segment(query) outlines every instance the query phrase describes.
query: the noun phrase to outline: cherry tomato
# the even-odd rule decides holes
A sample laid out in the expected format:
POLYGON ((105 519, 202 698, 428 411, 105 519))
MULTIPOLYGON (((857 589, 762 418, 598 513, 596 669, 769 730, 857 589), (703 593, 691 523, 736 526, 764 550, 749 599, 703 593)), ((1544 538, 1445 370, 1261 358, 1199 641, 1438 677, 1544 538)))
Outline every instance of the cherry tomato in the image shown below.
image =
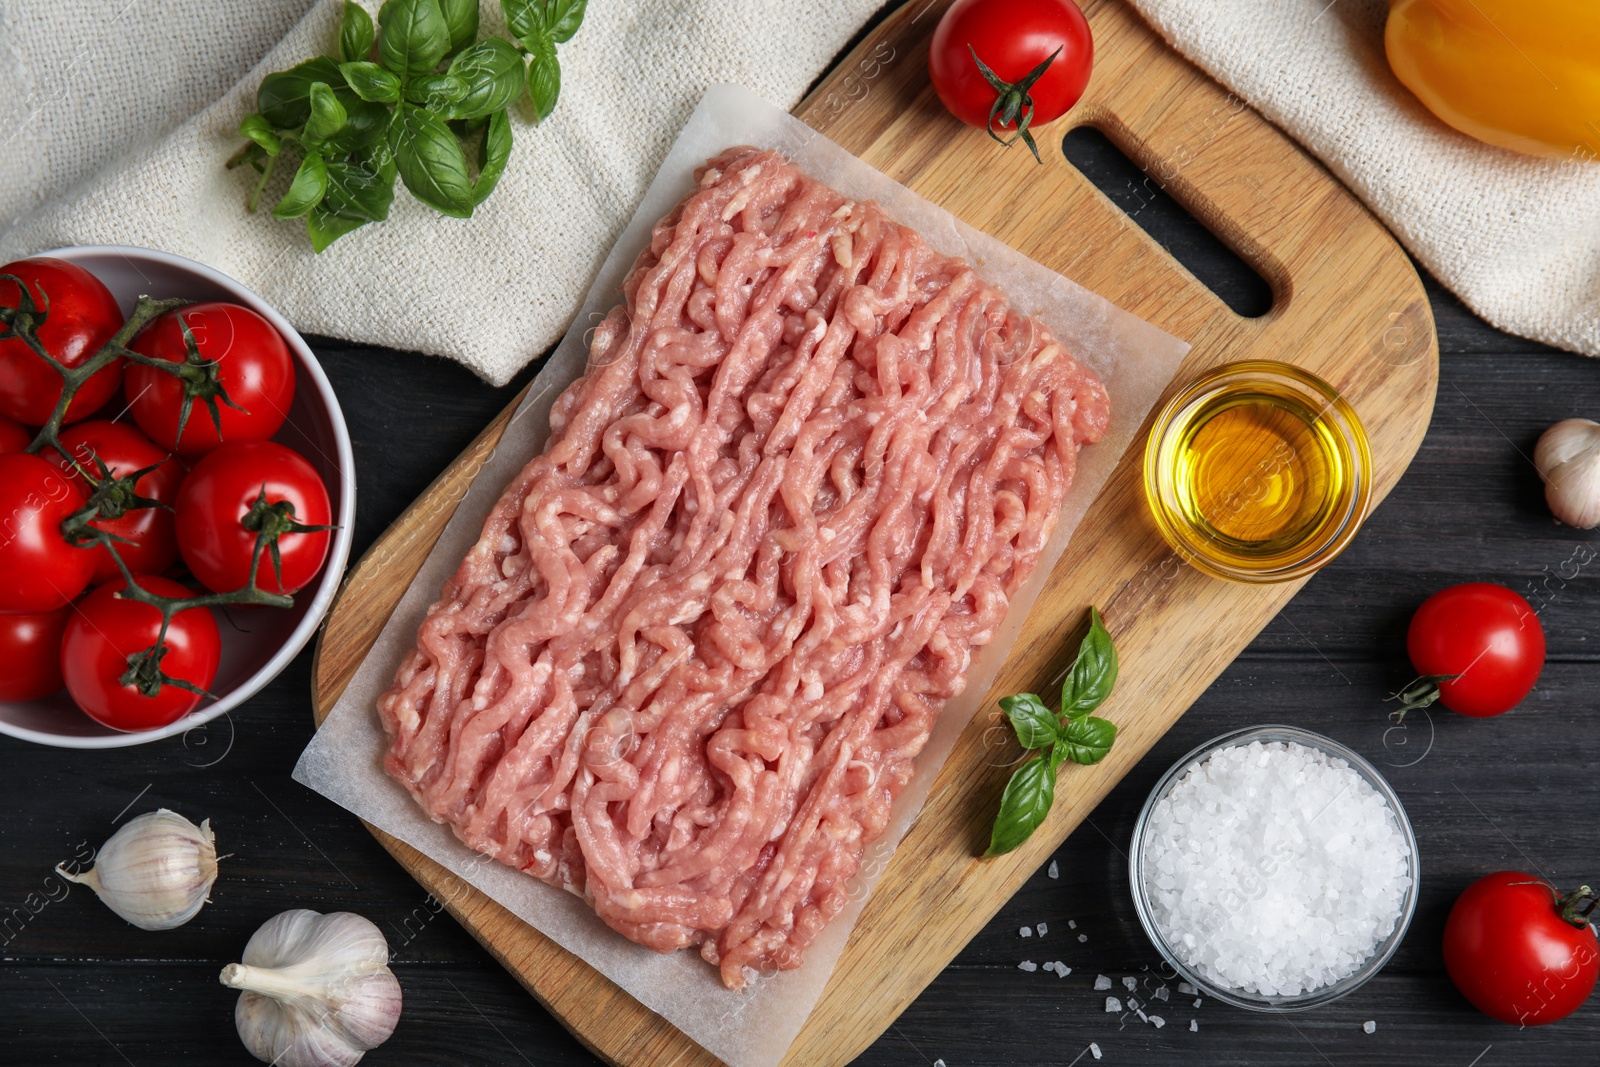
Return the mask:
MULTIPOLYGON (((282 524, 287 518, 304 525, 327 525, 331 520, 331 505, 325 485, 310 464, 296 452, 280 444, 271 441, 230 443, 206 455, 195 465, 179 492, 177 504, 177 536, 182 558, 199 581, 216 592, 227 592, 248 586, 252 560, 261 520, 282 524), (256 505, 264 492, 267 507, 265 515, 256 505)), ((309 583, 319 571, 327 555, 330 534, 326 531, 283 533, 278 538, 281 583, 269 553, 263 552, 257 577, 258 588, 272 593, 294 593, 309 583)))
POLYGON ((60 669, 60 648, 63 632, 73 611, 70 606, 50 613, 0 615, 0 701, 17 702, 38 700, 58 692, 64 685, 60 669))
POLYGON ((256 312, 236 304, 215 302, 192 305, 169 312, 152 322, 129 347, 143 355, 187 365, 181 377, 156 368, 130 364, 127 373, 127 391, 134 420, 154 442, 183 456, 196 456, 214 449, 224 441, 266 440, 283 424, 294 396, 295 378, 292 356, 285 342, 269 322, 256 312), (179 317, 193 338, 200 361, 191 362, 179 317), (221 421, 220 437, 211 410, 213 404, 221 421), (180 437, 179 428, 187 401, 189 412, 180 437))
POLYGON ((68 543, 60 531, 61 522, 85 504, 85 493, 65 478, 55 466, 34 454, 0 454, 0 613, 36 613, 54 611, 70 603, 89 585, 94 569, 93 553, 68 543))
POLYGON ((22 425, 4 416, 0 416, 0 454, 24 452, 32 442, 34 434, 22 425))
MULTIPOLYGON (((117 303, 107 287, 85 269, 67 261, 48 257, 35 257, 0 266, 0 275, 14 275, 26 284, 35 307, 45 314, 45 322, 37 327, 37 338, 52 357, 70 368, 80 366, 96 354, 125 322, 117 303)), ((0 414, 31 426, 42 426, 49 420, 61 395, 61 376, 19 337, 0 340, 0 414)), ((124 361, 117 358, 81 385, 66 413, 65 423, 87 418, 109 400, 122 380, 124 361)), ((0 307, 21 308, 23 297, 15 281, 0 280, 0 307)))
POLYGON ((1525 1026, 1543 1025, 1568 1016, 1588 999, 1600 974, 1600 947, 1584 906, 1592 908, 1593 896, 1586 888, 1565 899, 1545 880, 1521 872, 1501 871, 1480 879, 1467 888, 1455 903, 1446 924, 1443 947, 1446 969, 1455 985, 1475 1007, 1499 1021, 1525 1026))
MULTIPOLYGON (((173 507, 186 472, 182 462, 158 447, 136 429, 123 423, 98 420, 79 424, 60 434, 61 444, 85 470, 98 476, 97 458, 115 478, 155 466, 132 487, 135 495, 173 507)), ((108 502, 92 525, 125 540, 116 546, 118 553, 133 574, 156 574, 165 571, 178 557, 173 511, 158 507, 126 507, 118 517, 110 514, 124 502, 120 499, 108 502)), ((121 575, 109 552, 97 545, 90 550, 96 559, 92 582, 99 585, 121 575)), ((65 458, 52 451, 51 458, 73 482, 89 494, 90 486, 65 458)))
MULTIPOLYGON (((158 728, 181 718, 200 703, 201 695, 164 682, 148 695, 132 678, 125 682, 135 660, 156 644, 162 613, 153 606, 115 596, 127 583, 120 579, 99 588, 75 607, 60 647, 61 667, 70 696, 91 718, 113 729, 130 732, 158 728)), ((175 614, 164 636, 165 654, 158 665, 162 674, 205 690, 213 683, 221 655, 220 631, 209 608, 197 607, 175 614)), ((139 587, 154 595, 176 598, 193 596, 187 588, 172 580, 156 576, 138 577, 139 587)))
MULTIPOLYGON (((940 99, 951 113, 969 125, 987 129, 991 110, 1000 95, 990 84, 974 59, 974 52, 1004 83, 1017 84, 1060 48, 1060 53, 1027 92, 1035 107, 1029 127, 1036 128, 1061 117, 1080 99, 1089 80, 1093 57, 1093 42, 1087 21, 1072 0, 956 0, 944 14, 934 33, 929 54, 930 77, 940 99)), ((996 115, 996 128, 1015 129, 1016 122, 1002 124, 996 115)))
POLYGON ((1546 646, 1542 624, 1526 600, 1508 588, 1492 583, 1469 583, 1446 588, 1427 599, 1412 617, 1406 644, 1412 664, 1421 674, 1436 679, 1438 700, 1453 711, 1473 718, 1499 715, 1520 703, 1532 689, 1544 665, 1546 646))

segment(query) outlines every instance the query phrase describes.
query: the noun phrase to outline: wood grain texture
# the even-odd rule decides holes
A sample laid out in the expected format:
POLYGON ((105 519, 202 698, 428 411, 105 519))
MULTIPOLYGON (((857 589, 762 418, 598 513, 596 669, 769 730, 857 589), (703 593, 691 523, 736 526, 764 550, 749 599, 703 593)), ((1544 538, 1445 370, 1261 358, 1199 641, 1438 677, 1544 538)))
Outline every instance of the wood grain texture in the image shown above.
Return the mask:
MULTIPOLYGON (((910 5, 884 19, 796 111, 800 117, 909 188, 1195 345, 1178 379, 1233 358, 1282 358, 1317 371, 1341 390, 1367 422, 1376 461, 1375 501, 1387 494, 1411 459, 1429 422, 1437 376, 1437 351, 1429 305, 1412 265, 1384 229, 1313 160, 1169 49, 1120 2, 1085 4, 1098 43, 1095 79, 1070 121, 1096 125, 1259 271, 1274 290, 1274 309, 1256 320, 1236 316, 1072 168, 1054 158, 1042 169, 1021 151, 999 152, 982 132, 960 126, 944 112, 925 81, 926 42, 944 5, 910 5)), ((1049 580, 991 695, 1035 688, 1063 667, 1089 603, 1100 605, 1122 653, 1120 687, 1102 712, 1120 724, 1120 743, 1103 765, 1065 771, 1051 820, 1021 850, 997 860, 978 860, 1012 752, 991 748, 991 721, 981 716, 966 731, 865 910, 825 993, 784 1063, 809 1067, 847 1063, 885 1029, 1293 595, 1300 583, 1251 588, 1213 581, 1182 565, 1157 534, 1144 509, 1137 446, 1129 450, 1049 580)), ((711 1065, 715 1060, 584 964, 399 841, 377 837, 497 958, 590 1048, 611 1063, 711 1065)), ((509 408, 374 546, 352 573, 327 625, 313 669, 316 715, 330 709, 499 435, 509 408)))

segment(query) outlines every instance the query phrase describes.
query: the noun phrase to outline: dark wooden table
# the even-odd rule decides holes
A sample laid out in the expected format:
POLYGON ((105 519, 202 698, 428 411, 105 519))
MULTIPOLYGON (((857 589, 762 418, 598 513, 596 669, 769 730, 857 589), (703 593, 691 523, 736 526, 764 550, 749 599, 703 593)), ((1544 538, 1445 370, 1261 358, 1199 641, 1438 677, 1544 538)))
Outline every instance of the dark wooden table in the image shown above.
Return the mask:
MULTIPOLYGON (((1557 418, 1600 413, 1600 364, 1495 332, 1430 282, 1444 358, 1435 419, 1414 465, 1346 553, 1313 580, 1057 852, 1058 879, 1041 870, 858 1063, 866 1067, 1089 1064, 1094 1041, 1108 1064, 1218 1064, 1591 1065, 1600 1061, 1600 1001, 1554 1027, 1520 1031, 1477 1014, 1454 992, 1439 963, 1440 932, 1453 897, 1476 876, 1506 867, 1541 873, 1566 886, 1600 878, 1600 843, 1592 814, 1600 736, 1593 728, 1600 696, 1600 566, 1572 567, 1600 546, 1600 536, 1554 524, 1528 457, 1540 432, 1557 418), (1296 723, 1346 742, 1384 768, 1414 823, 1423 855, 1421 906, 1403 948, 1383 974, 1348 999, 1301 1016, 1261 1016, 1172 994, 1163 1030, 1106 1011, 1095 975, 1151 981, 1160 961, 1138 927, 1129 898, 1124 852, 1138 808, 1160 774, 1188 749, 1228 729, 1265 722, 1296 723), (1424 713, 1393 733, 1381 699, 1411 677, 1402 647, 1409 613, 1433 590, 1480 578, 1509 584, 1540 605, 1550 659, 1536 692, 1513 714, 1482 721, 1424 713), (1062 960, 1071 976, 1019 970, 1018 962, 1062 960), (1021 939, 1018 928, 1043 922, 1047 936, 1021 939)), ((231 1022, 235 996, 215 979, 262 921, 287 907, 360 911, 386 930, 407 1004, 396 1036, 364 1062, 380 1065, 584 1065, 597 1063, 398 867, 350 815, 290 780, 290 770, 311 734, 308 650, 252 702, 209 729, 147 747, 80 753, 0 741, 0 1065, 250 1064, 231 1022), (213 821, 225 859, 212 904, 181 930, 148 934, 126 925, 81 888, 64 896, 50 869, 101 842, 124 816, 162 806, 213 821)), ((362 551, 510 397, 441 359, 312 340, 348 415, 360 487, 355 550, 362 551)), ((1202 235, 1177 233, 1201 262, 1217 259, 1202 235)))

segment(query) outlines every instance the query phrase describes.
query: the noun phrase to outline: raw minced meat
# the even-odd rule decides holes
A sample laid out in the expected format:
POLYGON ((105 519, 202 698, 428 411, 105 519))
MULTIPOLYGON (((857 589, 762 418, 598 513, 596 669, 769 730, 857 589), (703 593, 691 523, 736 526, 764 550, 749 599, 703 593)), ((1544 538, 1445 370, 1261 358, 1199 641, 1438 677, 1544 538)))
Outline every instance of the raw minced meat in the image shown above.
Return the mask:
POLYGON ((692 194, 660 223, 624 285, 624 300, 594 333, 587 370, 555 403, 548 446, 505 489, 477 541, 432 607, 379 710, 392 744, 385 764, 431 815, 475 849, 584 897, 613 929, 660 952, 696 945, 731 988, 744 985, 750 970, 794 967, 823 926, 842 909, 865 848, 880 835, 945 702, 961 691, 973 650, 991 640, 1013 595, 1039 559, 1072 480, 1079 446, 1102 436, 1110 414, 1104 388, 1038 322, 1017 313, 963 261, 937 253, 871 202, 852 202, 773 152, 738 147, 707 163, 692 194))

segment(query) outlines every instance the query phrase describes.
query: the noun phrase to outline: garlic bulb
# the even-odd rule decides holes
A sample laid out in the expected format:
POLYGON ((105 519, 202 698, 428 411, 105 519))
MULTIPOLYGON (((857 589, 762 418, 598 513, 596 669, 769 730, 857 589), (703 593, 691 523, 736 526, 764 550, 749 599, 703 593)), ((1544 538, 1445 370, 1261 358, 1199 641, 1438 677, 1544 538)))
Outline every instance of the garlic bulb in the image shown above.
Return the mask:
POLYGON ((106 841, 97 854, 94 868, 80 876, 57 865, 56 872, 71 882, 89 886, 112 911, 138 928, 155 931, 175 928, 191 920, 207 901, 218 872, 214 835, 207 819, 199 827, 167 808, 135 817, 106 841))
POLYGON ((402 1001, 399 983, 387 965, 389 950, 383 934, 371 921, 352 913, 321 914, 308 910, 289 910, 269 919, 248 941, 241 963, 231 964, 220 973, 222 984, 242 990, 235 1012, 236 1027, 245 1046, 256 1058, 279 1067, 352 1067, 366 1051, 387 1041, 398 1021, 402 1001))
POLYGON ((1574 527, 1588 529, 1600 525, 1600 425, 1590 420, 1574 418, 1556 423, 1541 436, 1535 451, 1534 462, 1546 484, 1546 499, 1552 511, 1559 520, 1574 527))

